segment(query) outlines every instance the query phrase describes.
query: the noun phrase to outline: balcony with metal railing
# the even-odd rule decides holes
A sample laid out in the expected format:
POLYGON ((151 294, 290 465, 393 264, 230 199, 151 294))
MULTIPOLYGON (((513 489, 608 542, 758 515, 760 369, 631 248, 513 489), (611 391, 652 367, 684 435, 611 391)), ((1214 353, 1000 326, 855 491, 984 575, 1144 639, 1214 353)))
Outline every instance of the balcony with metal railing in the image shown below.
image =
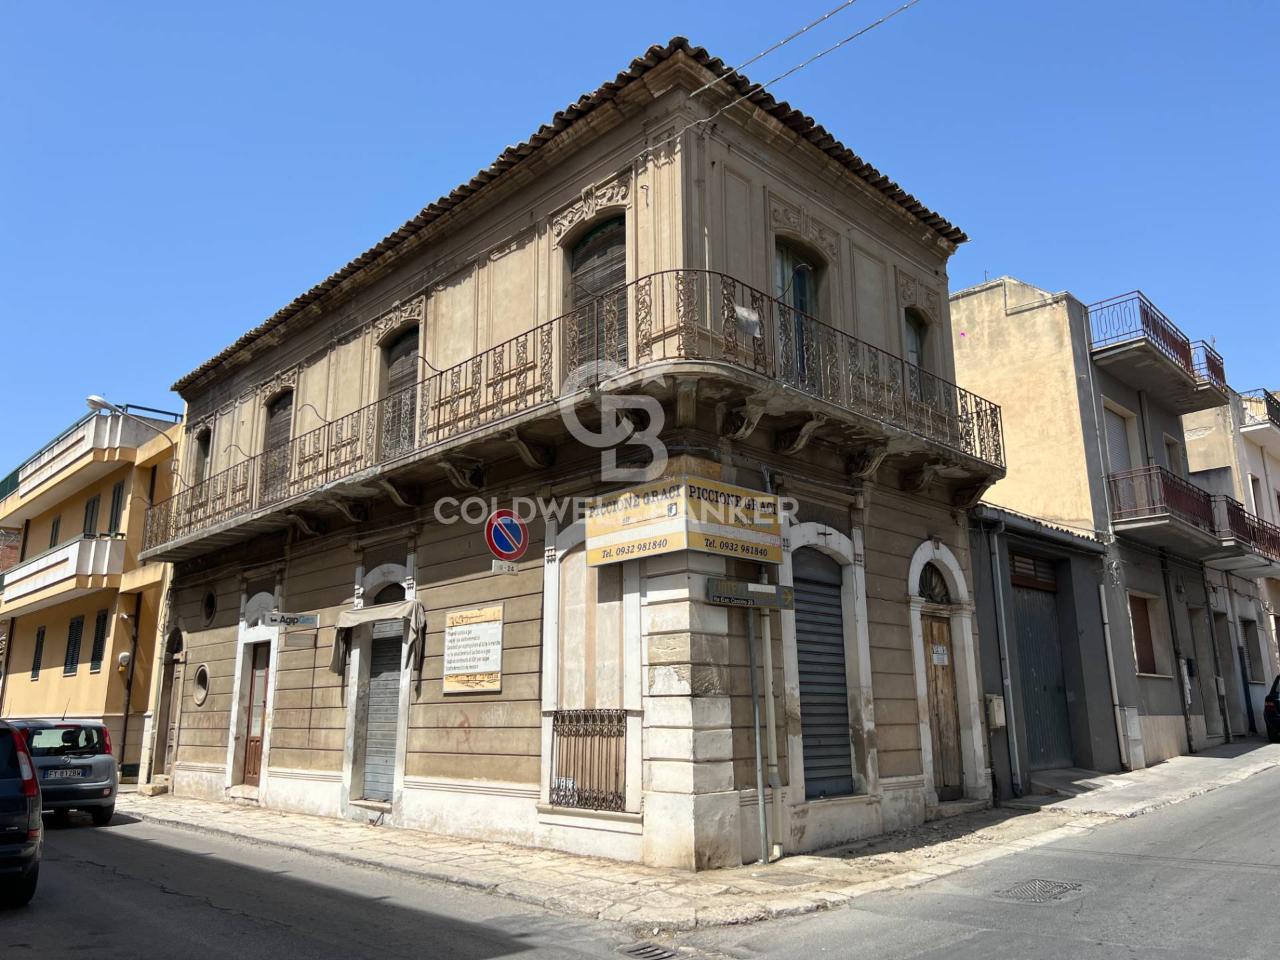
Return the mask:
POLYGON ((1133 291, 1088 306, 1093 360, 1096 364, 1132 386, 1155 395, 1180 414, 1222 406, 1228 402, 1225 368, 1221 355, 1206 341, 1192 342, 1173 322, 1140 291, 1133 291))
POLYGON ((1108 488, 1113 529, 1119 534, 1152 547, 1163 548, 1184 557, 1203 562, 1216 569, 1250 571, 1250 576, 1270 576, 1269 569, 1280 571, 1280 529, 1248 512, 1238 500, 1213 494, 1162 467, 1153 465, 1109 475, 1108 488))
POLYGON ((1274 456, 1280 457, 1280 397, 1268 390, 1259 388, 1240 393, 1242 409, 1241 432, 1246 438, 1264 448, 1274 456))
POLYGON ((889 446, 897 456, 918 456, 956 477, 991 478, 1003 475, 1004 455, 999 406, 726 275, 700 270, 675 270, 644 276, 419 382, 415 386, 337 418, 280 446, 238 463, 154 506, 149 512, 143 557, 177 560, 286 522, 281 514, 308 500, 317 505, 335 491, 367 495, 370 482, 396 475, 424 475, 429 466, 465 487, 475 465, 497 454, 497 444, 521 440, 518 431, 547 430, 563 404, 589 403, 596 392, 650 392, 671 400, 673 377, 695 378, 706 396, 731 408, 736 404, 780 417, 807 418, 840 443, 889 446))

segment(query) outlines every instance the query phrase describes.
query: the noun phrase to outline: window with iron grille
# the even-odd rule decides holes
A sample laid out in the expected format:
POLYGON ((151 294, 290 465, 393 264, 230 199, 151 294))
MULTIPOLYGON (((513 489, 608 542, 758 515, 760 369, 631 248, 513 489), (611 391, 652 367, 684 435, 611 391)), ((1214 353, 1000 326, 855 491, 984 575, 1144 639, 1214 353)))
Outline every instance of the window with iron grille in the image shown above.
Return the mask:
POLYGON ((95 495, 86 502, 84 510, 84 518, 83 533, 87 536, 92 536, 97 534, 98 520, 100 501, 100 496, 95 495))
POLYGON ((45 627, 41 626, 36 629, 31 671, 31 679, 38 680, 41 669, 45 635, 45 627))
POLYGON ((108 610, 97 611, 91 650, 91 671, 96 672, 100 671, 105 653, 105 647, 109 614, 108 610))
POLYGON ((124 501, 125 484, 123 480, 116 483, 112 489, 107 531, 110 534, 120 533, 124 501))
POLYGON ((64 664, 64 675, 74 675, 78 670, 84 622, 84 616, 78 616, 70 620, 64 664))
POLYGON ((556 710, 553 715, 549 794, 550 803, 556 806, 609 811, 623 811, 625 807, 626 712, 619 709, 556 710))

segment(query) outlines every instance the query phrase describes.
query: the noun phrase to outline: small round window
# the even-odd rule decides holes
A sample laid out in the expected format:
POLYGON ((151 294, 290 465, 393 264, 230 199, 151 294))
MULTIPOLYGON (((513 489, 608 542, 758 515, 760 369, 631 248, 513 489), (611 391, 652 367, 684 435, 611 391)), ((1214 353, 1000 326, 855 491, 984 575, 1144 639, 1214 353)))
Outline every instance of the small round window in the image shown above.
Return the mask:
POLYGON ((209 625, 213 620, 217 612, 217 596, 211 589, 205 593, 202 602, 202 612, 205 625, 209 625))
POLYGON ((196 705, 200 706, 204 704, 209 694, 210 679, 207 665, 201 664, 196 669, 193 681, 193 698, 196 705))

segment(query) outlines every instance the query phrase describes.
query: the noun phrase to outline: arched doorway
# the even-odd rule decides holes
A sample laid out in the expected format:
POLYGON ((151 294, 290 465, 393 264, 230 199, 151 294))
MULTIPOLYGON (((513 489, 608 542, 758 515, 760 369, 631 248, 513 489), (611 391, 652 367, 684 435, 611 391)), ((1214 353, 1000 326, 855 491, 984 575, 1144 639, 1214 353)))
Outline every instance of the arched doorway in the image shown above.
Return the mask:
POLYGON ((956 675, 956 660, 951 629, 950 614, 953 601, 944 576, 934 562, 926 562, 921 570, 917 594, 925 601, 921 613, 923 640, 925 649, 934 786, 938 799, 943 801, 960 799, 963 795, 963 766, 956 675))

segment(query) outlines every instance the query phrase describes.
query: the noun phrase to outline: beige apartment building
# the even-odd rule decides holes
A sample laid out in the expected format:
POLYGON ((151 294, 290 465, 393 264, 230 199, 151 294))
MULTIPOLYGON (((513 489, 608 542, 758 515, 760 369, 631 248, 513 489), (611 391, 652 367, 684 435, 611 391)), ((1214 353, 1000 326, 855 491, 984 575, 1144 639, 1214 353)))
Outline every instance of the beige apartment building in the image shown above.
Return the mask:
POLYGON ((749 862, 761 854, 761 778, 769 839, 782 853, 811 850, 925 820, 948 804, 989 802, 989 774, 975 660, 966 511, 1004 470, 1000 409, 954 384, 946 263, 965 235, 804 117, 684 39, 672 39, 578 100, 479 173, 174 385, 188 404, 181 468, 188 486, 151 508, 144 557, 173 563, 172 703, 157 706, 174 749, 156 769, 176 793, 697 869, 749 862), (532 501, 526 555, 495 565, 483 524, 491 510, 532 501), (713 537, 700 532, 708 503, 773 503, 780 496, 797 507, 713 537), (622 520, 605 537, 565 503, 630 495, 620 515, 661 533, 635 540, 622 520), (771 612, 722 604, 730 589, 778 598, 771 612), (605 453, 621 468, 654 467, 649 480, 619 479, 601 465, 605 453))
POLYGON ((1056 767, 1137 768, 1243 733, 1236 653, 1245 621, 1245 604, 1218 586, 1231 571, 1247 569, 1255 577, 1280 567, 1280 539, 1232 492, 1203 487, 1190 471, 1183 418, 1217 417, 1232 402, 1222 359, 1208 343, 1192 341, 1140 291, 1086 306, 1067 292, 1053 293, 1006 276, 953 294, 951 308, 958 380, 1003 404, 1010 470, 984 496, 992 511, 1013 511, 1020 517, 995 517, 1006 528, 1038 524, 1039 545, 1023 546, 1017 560, 1006 551, 994 561, 1003 592, 1001 645, 982 652, 1006 667, 1011 765, 1025 785, 1037 770, 1056 767))
POLYGON ((1280 556, 1280 399, 1271 391, 1261 388, 1239 393, 1232 391, 1228 405, 1184 416, 1189 467, 1194 481, 1232 503, 1232 528, 1239 539, 1259 545, 1260 549, 1211 576, 1211 586, 1224 597, 1235 655, 1230 666, 1229 702, 1235 732, 1264 732, 1263 700, 1280 668, 1277 658, 1277 637, 1280 632, 1280 566, 1273 558, 1280 556))
POLYGON ((0 656, 0 718, 92 718, 106 722, 124 779, 136 777, 142 757, 152 655, 167 582, 167 564, 140 560, 147 505, 170 497, 172 461, 181 432, 177 416, 143 408, 119 407, 89 414, 48 443, 0 483, 0 526, 17 548, 0 586, 0 630, 5 640, 0 656))

